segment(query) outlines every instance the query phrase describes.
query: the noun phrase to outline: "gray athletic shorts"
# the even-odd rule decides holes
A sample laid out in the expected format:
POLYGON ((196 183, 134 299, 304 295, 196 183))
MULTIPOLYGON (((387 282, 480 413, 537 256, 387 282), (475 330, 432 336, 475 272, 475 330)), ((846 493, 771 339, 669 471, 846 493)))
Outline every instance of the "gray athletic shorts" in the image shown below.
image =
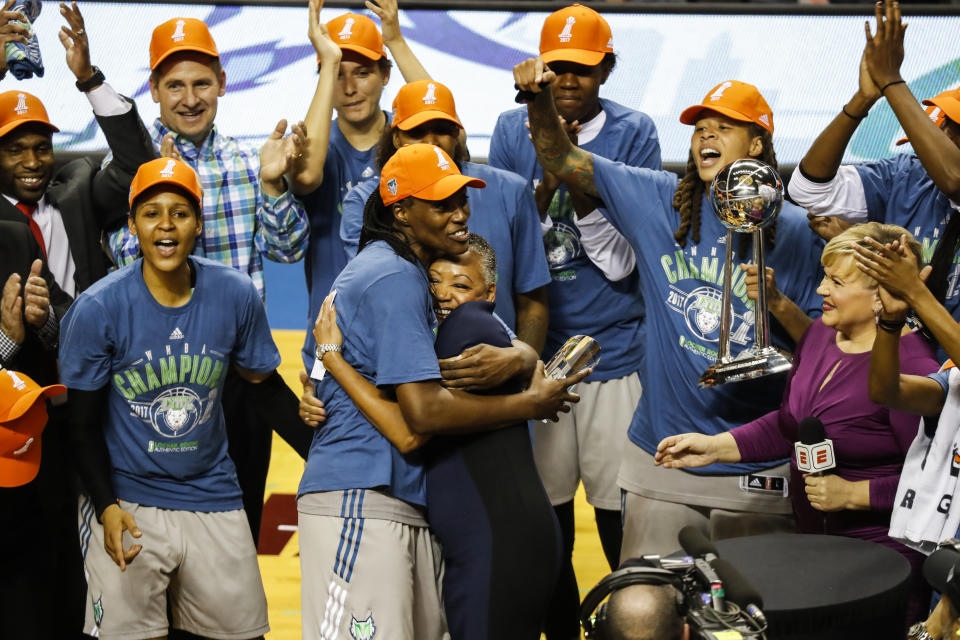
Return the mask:
POLYGON ((298 501, 303 640, 449 640, 441 599, 442 554, 418 508, 375 490, 355 489, 305 494, 298 501))
POLYGON ((259 637, 269 631, 266 601, 255 548, 244 511, 200 512, 162 509, 121 501, 120 506, 133 515, 143 536, 136 540, 126 531, 123 537, 124 549, 135 543, 144 547, 123 572, 104 549, 103 526, 97 521, 91 501, 82 495, 79 510, 79 526, 88 584, 88 601, 84 632, 108 640, 138 640, 164 636, 168 633, 167 601, 169 597, 173 627, 204 637, 228 640, 240 640, 259 637))
POLYGON ((618 481, 623 490, 623 509, 624 527, 621 561, 646 554, 666 555, 680 548, 677 537, 679 530, 688 525, 698 526, 711 540, 769 533, 795 531, 791 504, 786 492, 790 465, 784 464, 749 475, 697 475, 686 471, 653 466, 653 456, 629 441, 622 460, 618 481))
POLYGON ((620 456, 627 442, 626 435, 641 394, 639 376, 635 373, 621 378, 599 382, 581 382, 573 389, 580 397, 580 402, 573 405, 570 413, 560 414, 559 423, 534 421, 534 452, 537 469, 552 504, 559 505, 573 500, 579 483, 582 479, 587 501, 595 507, 612 510, 620 510, 620 491, 617 484, 617 474, 620 464, 620 456))

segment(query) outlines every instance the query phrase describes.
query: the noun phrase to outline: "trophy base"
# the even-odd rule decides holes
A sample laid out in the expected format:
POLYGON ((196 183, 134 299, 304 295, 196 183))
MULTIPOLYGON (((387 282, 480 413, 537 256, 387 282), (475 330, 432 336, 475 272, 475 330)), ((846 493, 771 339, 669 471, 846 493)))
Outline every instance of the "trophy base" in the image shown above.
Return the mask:
POLYGON ((792 361, 787 355, 775 348, 769 346, 759 350, 755 347, 745 350, 735 359, 731 359, 711 365, 701 376, 698 382, 698 388, 707 388, 717 386, 722 384, 741 381, 788 371, 792 366, 792 361))

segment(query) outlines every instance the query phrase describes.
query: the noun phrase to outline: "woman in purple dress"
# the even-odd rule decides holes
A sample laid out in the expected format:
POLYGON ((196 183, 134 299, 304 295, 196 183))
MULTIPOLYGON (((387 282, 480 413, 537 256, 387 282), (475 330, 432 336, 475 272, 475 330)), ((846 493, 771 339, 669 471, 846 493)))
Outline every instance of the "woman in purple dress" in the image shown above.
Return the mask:
MULTIPOLYGON (((659 444, 655 463, 670 468, 696 467, 718 462, 763 461, 791 457, 790 491, 798 532, 840 535, 878 542, 903 554, 912 566, 915 584, 908 614, 911 622, 925 617, 921 554, 893 541, 888 534, 890 516, 904 458, 918 428, 918 416, 890 409, 871 400, 868 389, 871 350, 878 331, 877 315, 882 308, 877 281, 857 269, 854 246, 867 246, 870 237, 885 245, 906 235, 908 246, 919 263, 920 247, 916 240, 900 227, 873 223, 853 226, 827 243, 821 259, 825 274, 817 293, 823 297, 823 316, 811 324, 799 341, 780 409, 726 433, 710 436, 692 432, 666 438, 659 444), (826 437, 833 441, 837 466, 828 473, 817 477, 800 474, 793 453, 800 421, 811 416, 823 422, 826 437)), ((923 376, 939 369, 932 347, 918 334, 906 334, 899 343, 902 372, 923 376)))

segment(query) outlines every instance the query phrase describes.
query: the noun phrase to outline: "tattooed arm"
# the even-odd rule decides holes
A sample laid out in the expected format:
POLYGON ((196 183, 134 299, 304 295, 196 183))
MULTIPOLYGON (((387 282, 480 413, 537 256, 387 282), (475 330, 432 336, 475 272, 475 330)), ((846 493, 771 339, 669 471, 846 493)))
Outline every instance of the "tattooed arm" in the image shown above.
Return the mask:
POLYGON ((541 58, 532 58, 521 63, 514 68, 515 81, 518 88, 536 94, 533 102, 528 103, 528 117, 532 139, 539 162, 544 171, 552 173, 574 188, 587 195, 596 196, 597 192, 593 179, 593 158, 591 154, 573 145, 559 120, 550 86, 540 87, 541 83, 550 81, 556 76, 547 69, 541 58))

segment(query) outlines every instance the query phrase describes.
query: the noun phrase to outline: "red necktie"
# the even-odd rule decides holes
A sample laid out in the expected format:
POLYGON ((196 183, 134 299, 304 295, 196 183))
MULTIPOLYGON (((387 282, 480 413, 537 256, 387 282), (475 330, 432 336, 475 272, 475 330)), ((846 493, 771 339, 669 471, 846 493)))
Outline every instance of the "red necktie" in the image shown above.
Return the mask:
POLYGON ((47 258, 44 240, 41 230, 39 226, 34 219, 33 216, 37 208, 37 204, 29 205, 19 201, 15 206, 29 219, 29 226, 35 238, 41 249, 45 260, 47 258))

